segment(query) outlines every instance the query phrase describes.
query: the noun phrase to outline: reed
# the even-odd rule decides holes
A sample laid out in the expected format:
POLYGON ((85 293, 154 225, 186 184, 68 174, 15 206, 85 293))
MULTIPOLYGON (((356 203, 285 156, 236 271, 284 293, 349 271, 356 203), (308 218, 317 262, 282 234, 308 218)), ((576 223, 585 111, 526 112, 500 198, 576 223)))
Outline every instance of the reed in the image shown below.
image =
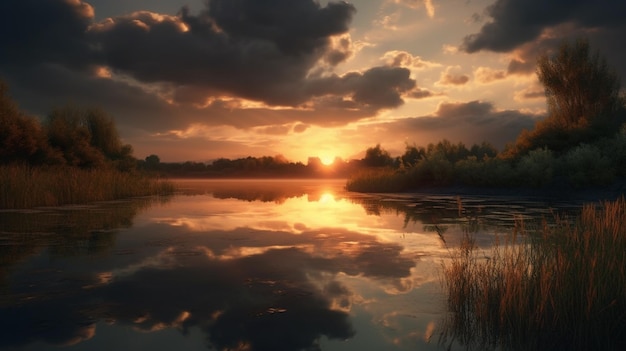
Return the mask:
POLYGON ((174 187, 171 182, 154 178, 135 172, 121 172, 114 169, 101 169, 87 170, 70 167, 57 167, 47 168, 10 165, 12 166, 0 166, 0 208, 7 209, 31 208, 41 206, 53 206, 69 204, 75 204, 151 195, 163 195, 173 193, 174 187))
POLYGON ((444 278, 450 315, 442 331, 442 342, 458 341, 470 348, 517 350, 555 349, 580 350, 609 350, 626 349, 626 246, 626 201, 622 198, 613 202, 606 202, 599 206, 591 204, 584 206, 580 215, 573 221, 563 218, 556 218, 556 225, 544 225, 534 234, 520 225, 508 239, 496 243, 488 257, 477 249, 469 233, 448 264, 444 268, 444 278))
POLYGON ((365 169, 351 176, 346 183, 346 189, 350 191, 361 192, 397 192, 405 190, 407 181, 407 176, 405 173, 389 168, 374 168, 372 169, 365 169))

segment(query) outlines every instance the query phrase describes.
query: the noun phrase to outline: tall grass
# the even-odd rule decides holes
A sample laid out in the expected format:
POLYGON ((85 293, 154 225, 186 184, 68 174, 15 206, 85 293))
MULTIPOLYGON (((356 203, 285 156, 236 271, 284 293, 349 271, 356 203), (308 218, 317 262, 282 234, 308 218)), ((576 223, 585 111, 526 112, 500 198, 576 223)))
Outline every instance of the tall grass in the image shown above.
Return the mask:
POLYGON ((606 202, 602 206, 586 205, 575 222, 558 217, 554 226, 545 225, 534 235, 521 226, 505 243, 497 243, 488 257, 482 252, 478 252, 470 235, 467 236, 449 264, 443 268, 448 300, 448 307, 451 313, 442 333, 443 341, 457 340, 470 348, 481 349, 497 348, 515 350, 549 350, 553 349, 582 350, 609 350, 626 349, 626 250, 626 201, 622 198, 614 202, 606 202))
POLYGON ((19 166, 0 166, 0 208, 7 209, 30 208, 40 206, 52 206, 68 204, 74 204, 150 195, 170 194, 175 190, 172 183, 147 176, 139 173, 127 172, 121 172, 114 169, 104 169, 86 170, 70 167, 54 167, 50 168, 19 166))
POLYGON ((347 180, 346 189, 350 191, 363 192, 398 192, 406 189, 407 185, 407 175, 403 172, 388 168, 374 168, 370 169, 365 169, 351 176, 351 178, 347 180))

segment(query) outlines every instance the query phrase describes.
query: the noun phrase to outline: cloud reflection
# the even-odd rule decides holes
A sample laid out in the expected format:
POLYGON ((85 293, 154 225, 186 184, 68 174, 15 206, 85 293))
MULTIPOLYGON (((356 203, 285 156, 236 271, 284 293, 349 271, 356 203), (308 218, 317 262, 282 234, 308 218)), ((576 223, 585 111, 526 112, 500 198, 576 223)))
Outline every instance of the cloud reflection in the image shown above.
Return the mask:
MULTIPOLYGON (((393 285, 410 276, 415 260, 406 256, 399 244, 382 242, 368 235, 337 228, 313 230, 298 234, 276 231, 256 231, 249 228, 241 228, 230 231, 210 231, 174 245, 167 245, 157 250, 135 251, 135 263, 125 263, 126 268, 95 272, 73 281, 59 273, 50 275, 37 287, 17 287, 14 297, 29 295, 14 306, 2 303, 0 347, 15 347, 39 341, 57 344, 76 343, 95 334, 95 322, 104 321, 146 332, 171 328, 187 335, 193 327, 204 331, 208 345, 217 349, 236 349, 244 345, 253 350, 294 350, 318 348, 320 337, 343 340, 353 337, 356 333, 349 320, 349 313, 355 292, 337 277, 343 275, 375 279, 393 285), (227 239, 233 237, 246 238, 234 241, 227 239)), ((148 229, 153 233, 167 231, 169 235, 185 235, 185 228, 153 223, 148 229)))

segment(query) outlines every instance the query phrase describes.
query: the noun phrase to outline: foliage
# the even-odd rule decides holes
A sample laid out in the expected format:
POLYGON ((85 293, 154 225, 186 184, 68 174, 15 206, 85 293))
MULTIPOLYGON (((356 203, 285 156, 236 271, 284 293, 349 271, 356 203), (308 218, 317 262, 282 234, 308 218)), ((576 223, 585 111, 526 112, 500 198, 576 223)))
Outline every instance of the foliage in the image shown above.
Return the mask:
POLYGON ((418 164, 409 171, 410 176, 414 183, 417 182, 424 185, 446 185, 452 182, 454 173, 453 162, 447 158, 444 151, 436 149, 432 149, 428 153, 425 158, 419 161, 418 164))
POLYGON ((365 157, 363 161, 366 166, 373 167, 380 167, 391 166, 393 163, 393 159, 390 155, 389 152, 381 148, 380 143, 375 146, 367 149, 365 157))
POLYGON ((379 168, 377 169, 365 169, 353 175, 348 180, 346 184, 346 188, 348 191, 371 192, 397 192, 406 189, 407 185, 407 174, 388 168, 379 168))
POLYGON ((539 187, 547 185, 551 181, 554 174, 555 159, 552 151, 546 148, 536 149, 531 151, 521 159, 517 165, 517 175, 520 179, 520 182, 522 182, 533 187, 539 187))
POLYGON ((557 52, 551 55, 545 54, 538 59, 537 74, 540 81, 544 86, 548 105, 548 115, 546 119, 537 123, 534 130, 521 132, 514 147, 510 148, 504 156, 511 158, 518 158, 532 150, 544 147, 561 154, 582 142, 589 143, 594 142, 601 138, 609 137, 615 133, 619 125, 624 122, 624 103, 619 95, 620 83, 618 75, 611 69, 597 51, 592 54, 588 40, 580 39, 571 44, 564 42, 557 52))
POLYGON ((615 178, 615 170, 611 164, 612 162, 610 158, 602 154, 601 150, 597 147, 593 145, 581 144, 581 145, 569 151, 563 158, 564 166, 567 171, 568 178, 571 184, 575 187, 581 187, 585 185, 605 185, 611 183, 615 178))
POLYGON ((50 148, 48 147, 45 135, 41 127, 36 120, 23 114, 9 95, 7 86, 0 80, 0 162, 5 163, 23 162, 30 163, 40 163, 47 159, 53 158, 50 148))
POLYGON ((132 155, 132 147, 121 142, 113 120, 102 111, 97 109, 82 109, 70 106, 53 110, 42 125, 37 120, 22 113, 8 94, 6 85, 0 81, 0 208, 25 208, 37 206, 47 206, 117 199, 125 197, 149 195, 173 192, 173 185, 133 172, 137 162, 132 155))
POLYGON ((601 350, 616 350, 626 348, 626 336, 621 332, 626 326, 626 237, 626 201, 622 198, 614 202, 605 202, 602 206, 586 205, 577 219, 557 218, 555 225, 549 226, 544 224, 536 234, 525 229, 524 223, 518 222, 517 231, 502 244, 498 241, 491 252, 478 251, 469 232, 459 248, 454 251, 450 262, 444 266, 444 276, 451 316, 443 328, 443 340, 455 339, 472 349, 501 349, 524 350, 536 349, 601 350))
POLYGON ((122 144, 113 120, 100 109, 82 109, 71 106, 67 106, 52 111, 48 116, 45 125, 48 139, 52 148, 59 150, 68 165, 89 168, 101 167, 107 163, 115 165, 122 169, 126 170, 134 164, 131 146, 122 144))
POLYGON ((545 87, 551 123, 564 130, 583 128, 600 124, 609 124, 620 106, 619 96, 620 86, 619 78, 597 51, 592 54, 588 40, 579 39, 572 44, 563 43, 558 51, 551 56, 544 54, 539 58, 537 66, 537 74, 540 81, 545 87))

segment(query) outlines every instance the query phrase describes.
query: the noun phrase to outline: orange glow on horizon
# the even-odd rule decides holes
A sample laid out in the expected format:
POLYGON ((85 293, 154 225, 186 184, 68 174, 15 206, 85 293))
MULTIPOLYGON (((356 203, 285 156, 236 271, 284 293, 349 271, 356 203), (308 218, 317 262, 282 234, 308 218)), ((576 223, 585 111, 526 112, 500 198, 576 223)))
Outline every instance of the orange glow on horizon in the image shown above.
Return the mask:
POLYGON ((321 163, 325 165, 325 166, 329 166, 333 164, 335 160, 335 156, 323 155, 321 156, 319 156, 321 163))

